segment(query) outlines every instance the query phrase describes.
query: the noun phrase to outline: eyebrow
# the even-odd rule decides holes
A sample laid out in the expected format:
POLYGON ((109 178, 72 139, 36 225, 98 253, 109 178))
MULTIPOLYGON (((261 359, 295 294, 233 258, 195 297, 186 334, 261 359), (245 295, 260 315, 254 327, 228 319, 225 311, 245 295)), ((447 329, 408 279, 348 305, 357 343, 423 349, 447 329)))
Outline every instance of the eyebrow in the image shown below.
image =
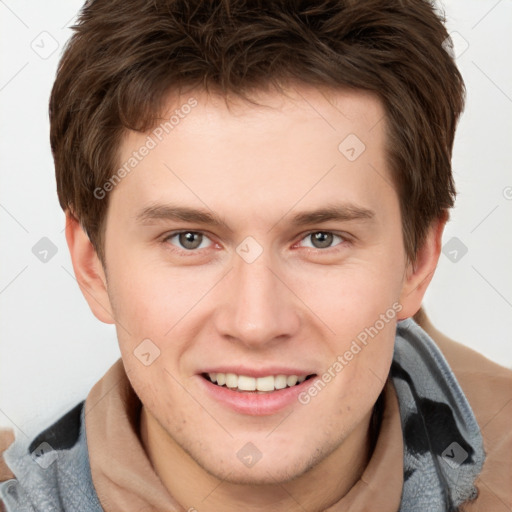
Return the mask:
MULTIPOLYGON (((136 216, 136 222, 142 224, 148 224, 159 220, 176 221, 181 221, 209 225, 216 227, 223 227, 232 231, 220 217, 210 211, 175 205, 160 205, 156 204, 142 209, 136 216)), ((298 213, 291 218, 290 224, 295 227, 332 221, 372 220, 375 216, 375 212, 369 209, 350 203, 345 204, 337 204, 328 206, 313 210, 298 213)), ((284 217, 278 222, 282 221, 284 217)))
POLYGON ((301 212, 292 217, 291 222, 292 225, 297 226, 320 223, 332 221, 372 220, 375 216, 375 211, 353 204, 340 204, 338 205, 333 205, 310 211, 301 212))

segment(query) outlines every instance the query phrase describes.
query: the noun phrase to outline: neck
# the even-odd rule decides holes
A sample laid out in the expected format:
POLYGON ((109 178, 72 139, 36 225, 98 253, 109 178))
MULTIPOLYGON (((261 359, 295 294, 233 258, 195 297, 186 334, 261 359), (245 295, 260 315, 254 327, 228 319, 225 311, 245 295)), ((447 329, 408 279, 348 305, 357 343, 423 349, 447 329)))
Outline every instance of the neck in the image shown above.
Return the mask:
POLYGON ((321 511, 342 499, 358 481, 370 459, 374 444, 380 415, 377 407, 365 416, 340 445, 318 463, 302 474, 286 481, 277 481, 273 484, 255 484, 239 483, 221 480, 205 470, 185 451, 175 442, 146 408, 142 407, 140 422, 140 434, 142 443, 156 472, 169 492, 185 509, 193 512, 196 508, 202 512, 212 512, 220 510, 224 512, 237 512, 241 509, 252 512, 268 510, 269 505, 276 512, 295 510, 321 511))

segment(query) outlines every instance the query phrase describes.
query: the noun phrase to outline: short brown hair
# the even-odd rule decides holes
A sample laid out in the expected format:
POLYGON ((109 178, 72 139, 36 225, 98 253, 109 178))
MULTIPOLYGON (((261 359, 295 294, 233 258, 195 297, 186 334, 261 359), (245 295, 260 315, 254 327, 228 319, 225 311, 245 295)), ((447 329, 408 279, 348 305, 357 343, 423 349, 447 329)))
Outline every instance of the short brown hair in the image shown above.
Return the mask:
POLYGON ((129 129, 144 132, 153 127, 169 94, 185 87, 198 88, 248 99, 250 92, 289 82, 320 86, 363 89, 377 93, 386 110, 387 158, 401 205, 404 244, 408 257, 413 261, 432 221, 444 215, 454 202, 455 190, 451 169, 451 155, 456 125, 465 101, 464 83, 452 57, 445 49, 450 41, 444 25, 445 18, 428 0, 336 0, 314 1, 288 0, 261 0, 250 2, 238 0, 92 0, 85 3, 61 60, 50 100, 51 141, 60 204, 80 221, 103 262, 103 227, 109 199, 96 199, 94 191, 108 180, 119 164, 117 156, 123 134, 129 129))

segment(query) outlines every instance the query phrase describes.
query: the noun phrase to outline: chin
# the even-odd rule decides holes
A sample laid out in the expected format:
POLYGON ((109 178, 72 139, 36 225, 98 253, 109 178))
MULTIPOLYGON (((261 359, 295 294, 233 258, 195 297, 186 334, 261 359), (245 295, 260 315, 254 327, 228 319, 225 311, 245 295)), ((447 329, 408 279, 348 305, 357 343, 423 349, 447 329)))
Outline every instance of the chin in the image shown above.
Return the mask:
POLYGON ((269 485, 282 484, 294 480, 303 474, 308 468, 299 468, 295 466, 288 460, 285 465, 276 466, 271 460, 264 464, 261 459, 256 465, 250 468, 241 468, 239 464, 234 464, 220 469, 217 467, 214 468, 204 467, 206 471, 216 478, 225 482, 238 485, 269 485))
POLYGON ((215 478, 231 484, 256 485, 280 484, 293 481, 309 471, 324 458, 325 453, 319 448, 312 453, 302 453, 299 448, 295 449, 288 446, 273 452, 260 452, 260 458, 250 466, 251 461, 247 461, 248 467, 243 461, 245 453, 251 453, 251 449, 237 449, 237 453, 233 453, 229 449, 222 453, 214 453, 210 452, 213 456, 204 457, 204 451, 200 454, 188 453, 198 465, 215 478))

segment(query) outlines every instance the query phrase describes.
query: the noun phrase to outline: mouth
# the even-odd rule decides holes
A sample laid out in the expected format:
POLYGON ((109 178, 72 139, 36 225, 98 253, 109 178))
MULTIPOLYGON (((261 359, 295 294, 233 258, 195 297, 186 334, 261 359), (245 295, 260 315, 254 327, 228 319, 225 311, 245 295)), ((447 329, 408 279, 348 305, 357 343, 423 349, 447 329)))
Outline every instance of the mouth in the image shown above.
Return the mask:
POLYGON ((202 373, 201 377, 218 387, 227 389, 244 394, 271 394, 283 390, 301 385, 304 382, 316 376, 316 374, 302 375, 286 375, 282 374, 257 377, 253 377, 245 375, 239 375, 232 373, 222 373, 202 373))

